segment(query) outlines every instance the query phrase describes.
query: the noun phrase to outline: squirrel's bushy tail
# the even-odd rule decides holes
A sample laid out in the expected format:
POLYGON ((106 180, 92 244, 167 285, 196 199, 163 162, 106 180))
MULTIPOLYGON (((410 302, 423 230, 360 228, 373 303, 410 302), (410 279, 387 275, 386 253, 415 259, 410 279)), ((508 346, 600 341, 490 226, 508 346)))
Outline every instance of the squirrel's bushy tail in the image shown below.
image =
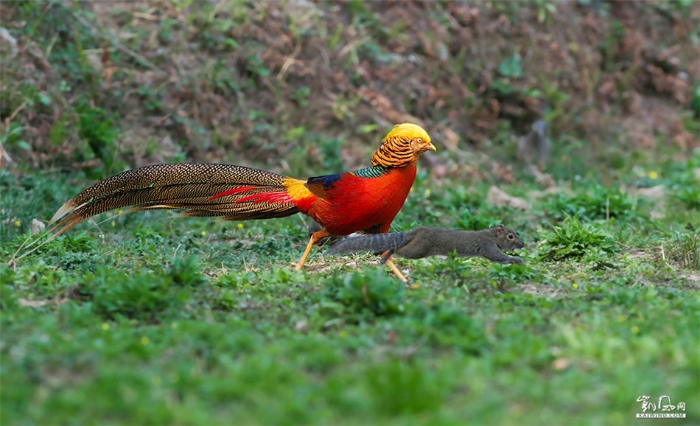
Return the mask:
POLYGON ((409 243, 415 235, 413 231, 406 232, 385 234, 377 234, 354 236, 344 238, 332 245, 329 250, 329 253, 334 255, 351 252, 364 251, 371 251, 375 253, 381 253, 390 250, 395 251, 409 243))

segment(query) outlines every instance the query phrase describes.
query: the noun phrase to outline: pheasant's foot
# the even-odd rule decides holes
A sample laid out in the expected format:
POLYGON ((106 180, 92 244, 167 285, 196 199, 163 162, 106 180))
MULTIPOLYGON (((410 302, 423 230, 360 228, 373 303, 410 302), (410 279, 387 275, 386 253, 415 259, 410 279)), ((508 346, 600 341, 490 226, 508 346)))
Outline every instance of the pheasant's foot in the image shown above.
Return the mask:
POLYGON ((299 262, 292 264, 295 266, 295 270, 301 270, 305 263, 307 258, 309 255, 311 250, 316 243, 323 238, 331 236, 325 229, 321 230, 313 233, 310 238, 304 253, 301 258, 299 262))
POLYGON ((407 279, 396 266, 391 259, 392 258, 387 258, 386 262, 385 262, 399 279, 406 283, 408 281, 407 279))

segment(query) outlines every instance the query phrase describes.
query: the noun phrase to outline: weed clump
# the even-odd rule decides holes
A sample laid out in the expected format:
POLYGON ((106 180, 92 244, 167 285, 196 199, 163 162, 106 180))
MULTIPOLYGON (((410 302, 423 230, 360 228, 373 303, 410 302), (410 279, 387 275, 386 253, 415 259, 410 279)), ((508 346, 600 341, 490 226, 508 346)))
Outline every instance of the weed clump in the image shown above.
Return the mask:
POLYGON ((159 275, 144 271, 132 274, 105 267, 99 267, 95 273, 89 273, 79 281, 79 293, 91 295, 92 301, 92 310, 106 320, 132 319, 149 323, 159 322, 162 318, 168 317, 180 312, 189 294, 179 286, 174 285, 173 275, 159 275))
POLYGON ((677 170, 674 171, 673 185, 670 186, 672 197, 676 200, 686 209, 700 210, 700 176, 698 176, 696 170, 700 169, 700 155, 696 155, 684 163, 674 165, 677 170))
POLYGON ((625 220, 631 219, 638 216, 634 202, 617 188, 607 188, 601 185, 595 185, 590 191, 584 192, 580 192, 573 196, 560 193, 552 196, 545 205, 545 209, 549 211, 552 216, 558 219, 562 219, 569 216, 577 216, 585 220, 605 220, 613 218, 625 220))
POLYGON ((611 254, 618 250, 615 243, 610 236, 597 230, 593 225, 581 223, 578 216, 567 216, 562 226, 553 227, 552 231, 541 230, 540 233, 542 240, 538 245, 538 258, 543 261, 558 261, 575 258, 580 258, 590 252, 595 251, 606 254, 611 254))
POLYGON ((676 233, 673 243, 669 252, 669 258, 679 264, 681 267, 693 270, 700 270, 700 244, 698 240, 698 232, 692 229, 691 228, 692 234, 684 234, 676 233))
POLYGON ((473 318, 466 310, 455 305, 436 304, 429 306, 418 304, 410 311, 411 329, 421 338, 426 339, 433 345, 441 347, 455 348, 474 355, 480 354, 489 345, 484 326, 478 319, 473 318))
POLYGON ((206 281, 206 277, 200 272, 199 259, 195 256, 189 256, 185 258, 178 257, 174 259, 168 272, 168 276, 174 284, 184 287, 193 287, 203 283, 206 281))
POLYGON ((363 313, 368 312, 376 316, 400 315, 405 313, 405 291, 404 284, 388 276, 382 270, 372 270, 365 268, 363 272, 356 272, 340 275, 334 274, 329 281, 323 297, 340 304, 348 311, 354 313, 363 313))
POLYGON ((387 412, 393 415, 426 413, 438 410, 444 399, 454 385, 450 376, 444 372, 434 371, 425 361, 407 362, 400 359, 392 359, 379 366, 368 366, 362 375, 372 400, 378 412, 387 412))

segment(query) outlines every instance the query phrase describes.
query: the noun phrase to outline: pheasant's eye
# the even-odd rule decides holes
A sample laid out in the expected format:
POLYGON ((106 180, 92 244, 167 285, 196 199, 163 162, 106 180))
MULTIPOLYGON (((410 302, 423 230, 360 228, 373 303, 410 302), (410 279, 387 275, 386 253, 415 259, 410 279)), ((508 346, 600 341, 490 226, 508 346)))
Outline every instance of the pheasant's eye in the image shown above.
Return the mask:
POLYGON ((416 141, 418 143, 422 143, 423 142, 421 138, 417 138, 416 141))

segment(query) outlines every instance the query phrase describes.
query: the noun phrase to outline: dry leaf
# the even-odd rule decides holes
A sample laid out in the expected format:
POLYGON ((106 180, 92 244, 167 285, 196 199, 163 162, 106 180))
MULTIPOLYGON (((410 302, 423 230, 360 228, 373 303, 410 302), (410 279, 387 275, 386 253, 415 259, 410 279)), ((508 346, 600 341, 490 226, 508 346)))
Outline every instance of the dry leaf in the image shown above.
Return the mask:
POLYGON ((37 300, 29 300, 21 298, 17 300, 19 301, 20 306, 32 307, 36 308, 37 307, 41 307, 47 305, 48 303, 47 301, 37 300))
POLYGON ((553 368, 558 371, 564 370, 565 369, 569 367, 570 363, 569 359, 563 358, 559 358, 553 361, 553 368))
POLYGON ((653 200, 659 200, 663 198, 665 194, 665 185, 658 185, 653 187, 647 188, 641 188, 637 190, 638 195, 643 196, 649 198, 653 200))
POLYGON ((306 330, 307 326, 307 321, 303 320, 302 320, 295 322, 295 330, 300 332, 304 332, 306 330))
POLYGON ((492 186, 489 190, 487 196, 487 201, 491 204, 495 206, 507 206, 511 207, 525 211, 529 209, 529 205, 528 202, 520 198, 510 196, 506 193, 495 186, 492 186))
POLYGON ((35 218, 33 218, 31 223, 30 225, 31 233, 34 235, 41 233, 45 228, 45 224, 39 220, 35 218))

